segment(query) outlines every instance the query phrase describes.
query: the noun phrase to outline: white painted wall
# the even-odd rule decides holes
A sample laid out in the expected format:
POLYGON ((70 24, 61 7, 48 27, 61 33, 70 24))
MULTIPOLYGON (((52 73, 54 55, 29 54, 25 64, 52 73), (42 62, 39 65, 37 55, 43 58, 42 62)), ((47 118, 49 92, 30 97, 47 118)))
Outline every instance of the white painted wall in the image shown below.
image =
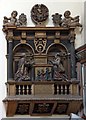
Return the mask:
MULTIPOLYGON (((7 44, 6 46, 5 34, 2 32, 3 18, 5 16, 10 17, 10 15, 13 10, 17 10, 18 11, 18 15, 21 15, 19 14, 23 13, 27 15, 28 22, 28 26, 34 26, 34 22, 33 24, 30 17, 30 12, 32 7, 36 4, 44 4, 48 7, 49 11, 49 21, 47 25, 48 26, 53 26, 52 18, 51 15, 57 12, 62 14, 65 12, 63 11, 70 10, 72 14, 71 16, 73 16, 71 17, 78 15, 80 16, 80 21, 83 26, 84 26, 84 0, 83 1, 81 0, 70 0, 70 3, 69 0, 50 0, 52 1, 48 0, 30 0, 32 1, 26 0, 0 0, 0 119, 7 116, 5 114, 5 109, 4 105, 2 101, 6 96, 6 88, 5 83, 7 80, 7 65, 6 56, 5 58, 7 47, 6 48, 7 44)), ((84 44, 84 37, 83 39, 84 33, 82 29, 82 33, 80 36, 80 32, 78 32, 78 36, 76 38, 76 43, 75 41, 76 48, 84 44)))

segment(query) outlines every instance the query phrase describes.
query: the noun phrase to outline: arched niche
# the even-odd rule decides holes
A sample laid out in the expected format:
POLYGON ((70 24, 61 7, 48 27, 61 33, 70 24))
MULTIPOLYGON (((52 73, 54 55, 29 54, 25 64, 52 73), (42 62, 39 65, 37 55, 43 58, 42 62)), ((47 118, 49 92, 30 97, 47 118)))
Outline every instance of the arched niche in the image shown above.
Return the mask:
POLYGON ((61 62, 63 65, 64 66, 66 75, 68 75, 69 78, 68 72, 69 74, 69 60, 67 59, 69 59, 68 55, 68 51, 66 47, 67 46, 62 45, 64 44, 58 44, 54 43, 52 44, 48 47, 48 48, 46 52, 47 56, 47 62, 50 63, 49 61, 50 61, 54 60, 56 52, 57 53, 61 54, 59 53, 63 54, 59 57, 61 57, 61 62))
POLYGON ((23 53, 27 54, 26 55, 27 60, 33 59, 34 51, 32 47, 28 44, 23 44, 19 43, 21 44, 16 45, 13 50, 13 74, 15 74, 18 68, 18 64, 20 57, 21 59, 22 53, 23 53))

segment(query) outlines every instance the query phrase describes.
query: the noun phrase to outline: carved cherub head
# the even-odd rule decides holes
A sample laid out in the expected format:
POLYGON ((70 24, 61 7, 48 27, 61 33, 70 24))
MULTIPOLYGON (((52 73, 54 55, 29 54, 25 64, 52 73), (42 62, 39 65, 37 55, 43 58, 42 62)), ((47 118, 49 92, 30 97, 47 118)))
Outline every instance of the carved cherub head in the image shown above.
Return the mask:
POLYGON ((12 17, 15 18, 16 18, 17 14, 18 15, 17 11, 13 11, 11 14, 12 17))
POLYGON ((64 16, 65 18, 69 18, 71 14, 71 13, 68 9, 66 12, 65 10, 64 16))

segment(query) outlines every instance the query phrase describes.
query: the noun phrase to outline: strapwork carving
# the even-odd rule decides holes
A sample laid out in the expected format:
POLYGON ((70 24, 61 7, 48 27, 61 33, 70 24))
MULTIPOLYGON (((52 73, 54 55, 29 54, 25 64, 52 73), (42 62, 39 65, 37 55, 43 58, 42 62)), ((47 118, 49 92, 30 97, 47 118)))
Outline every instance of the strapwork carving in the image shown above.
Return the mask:
POLYGON ((38 53, 43 53, 46 47, 47 41, 46 37, 46 33, 45 32, 43 33, 40 32, 38 33, 39 32, 35 33, 35 37, 34 41, 35 49, 38 53))
POLYGON ((44 52, 46 46, 46 42, 47 42, 46 38, 35 38, 34 41, 35 47, 37 52, 40 53, 44 52))

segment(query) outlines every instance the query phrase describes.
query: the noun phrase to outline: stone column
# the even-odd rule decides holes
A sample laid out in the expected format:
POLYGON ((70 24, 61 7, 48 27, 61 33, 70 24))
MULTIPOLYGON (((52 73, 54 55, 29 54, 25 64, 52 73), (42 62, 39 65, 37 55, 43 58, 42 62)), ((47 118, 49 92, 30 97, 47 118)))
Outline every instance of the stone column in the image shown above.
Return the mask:
POLYGON ((8 53, 8 80, 13 80, 13 57, 12 46, 13 48, 12 44, 12 40, 9 40, 8 53))
POLYGON ((70 55, 71 59, 71 78, 76 78, 76 62, 75 49, 74 42, 75 44, 75 35, 74 30, 73 28, 70 32, 70 37, 71 49, 70 47, 71 57, 70 55))

